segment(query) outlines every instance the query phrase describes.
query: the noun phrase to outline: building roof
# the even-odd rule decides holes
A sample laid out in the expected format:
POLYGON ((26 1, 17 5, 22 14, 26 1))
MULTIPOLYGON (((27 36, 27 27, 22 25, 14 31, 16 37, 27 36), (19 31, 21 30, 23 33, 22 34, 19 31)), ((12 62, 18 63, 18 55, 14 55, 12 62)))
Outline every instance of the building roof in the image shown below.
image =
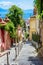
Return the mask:
POLYGON ((0 18, 0 23, 4 25, 6 24, 6 22, 0 18))
POLYGON ((9 22, 9 18, 7 16, 4 20, 5 22, 9 22))

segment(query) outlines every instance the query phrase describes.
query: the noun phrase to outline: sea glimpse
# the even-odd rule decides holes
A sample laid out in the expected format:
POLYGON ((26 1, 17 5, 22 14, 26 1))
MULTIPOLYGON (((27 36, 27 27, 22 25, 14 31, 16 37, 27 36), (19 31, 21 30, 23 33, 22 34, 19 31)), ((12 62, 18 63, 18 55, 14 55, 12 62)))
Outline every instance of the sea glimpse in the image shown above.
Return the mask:
MULTIPOLYGON (((32 15, 33 17, 33 10, 31 9, 27 10, 23 10, 23 19, 27 19, 31 17, 32 15)), ((5 18, 5 17, 8 12, 8 11, 9 10, 0 8, 0 18, 5 18)))
POLYGON ((22 11, 24 12, 23 17, 25 19, 29 19, 32 15, 33 17, 33 10, 31 9, 27 10, 22 11))

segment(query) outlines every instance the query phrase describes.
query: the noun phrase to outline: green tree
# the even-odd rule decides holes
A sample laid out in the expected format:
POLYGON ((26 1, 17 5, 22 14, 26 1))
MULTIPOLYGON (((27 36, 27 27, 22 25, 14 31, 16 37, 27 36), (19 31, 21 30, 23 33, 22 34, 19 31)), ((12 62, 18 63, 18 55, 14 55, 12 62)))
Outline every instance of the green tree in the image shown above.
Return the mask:
POLYGON ((40 11, 41 7, 41 0, 34 0, 34 4, 37 8, 38 14, 40 14, 41 10, 40 11))
POLYGON ((18 7, 15 5, 14 5, 10 8, 9 9, 9 13, 7 14, 8 18, 12 21, 15 27, 16 27, 20 24, 22 27, 23 25, 23 21, 22 17, 23 13, 22 9, 18 7), (21 24, 22 22, 22 26, 21 24))
POLYGON ((34 4, 37 8, 38 14, 40 15, 39 18, 43 18, 43 0, 34 0, 34 4))
POLYGON ((13 22, 9 21, 8 21, 4 27, 4 30, 8 31, 10 33, 10 37, 13 38, 15 37, 15 31, 16 33, 15 28, 13 22))
POLYGON ((5 24, 7 25, 2 25, 0 22, 0 28, 9 32, 11 38, 15 38, 16 33, 15 35, 16 31, 16 30, 14 26, 13 22, 11 22, 10 20, 5 24))

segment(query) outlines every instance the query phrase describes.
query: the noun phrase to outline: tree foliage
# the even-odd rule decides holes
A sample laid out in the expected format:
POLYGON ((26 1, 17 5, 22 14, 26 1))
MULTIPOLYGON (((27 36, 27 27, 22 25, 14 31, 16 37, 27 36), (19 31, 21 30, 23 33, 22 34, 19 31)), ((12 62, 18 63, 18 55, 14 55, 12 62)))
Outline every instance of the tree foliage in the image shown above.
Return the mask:
POLYGON ((40 35, 35 33, 33 35, 32 33, 32 38, 35 42, 39 42, 40 38, 40 35))
MULTIPOLYGON (((9 9, 9 13, 7 14, 8 18, 12 21, 15 27, 17 27, 20 23, 20 25, 24 23, 23 22, 23 21, 22 17, 23 13, 22 9, 18 7, 15 5, 14 5, 10 8, 9 9)), ((22 26, 23 26, 24 25, 22 25, 22 26)))
POLYGON ((8 22, 7 22, 4 28, 4 29, 10 33, 10 37, 13 38, 15 37, 15 29, 14 24, 10 21, 8 22))
POLYGON ((14 38, 15 36, 16 31, 14 26, 13 22, 11 22, 10 20, 4 25, 0 23, 0 28, 9 32, 11 38, 14 38))
POLYGON ((43 18, 43 0, 34 0, 34 4, 37 8, 38 13, 40 17, 38 18, 43 18))
POLYGON ((40 10, 41 6, 40 7, 41 3, 40 5, 41 1, 40 3, 41 0, 34 0, 34 4, 37 8, 38 12, 38 14, 40 14, 40 10))

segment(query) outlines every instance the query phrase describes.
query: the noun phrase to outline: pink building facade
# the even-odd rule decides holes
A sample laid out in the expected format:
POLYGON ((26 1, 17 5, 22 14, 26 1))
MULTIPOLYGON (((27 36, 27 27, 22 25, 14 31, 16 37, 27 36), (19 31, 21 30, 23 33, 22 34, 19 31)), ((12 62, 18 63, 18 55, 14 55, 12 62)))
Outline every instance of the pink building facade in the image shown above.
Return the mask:
MULTIPOLYGON (((5 50, 9 49, 11 45, 11 41, 9 33, 3 29, 0 28, 0 52, 5 50)), ((5 21, 0 18, 0 22, 2 25, 6 25, 7 21, 6 23, 7 19, 5 21)))

